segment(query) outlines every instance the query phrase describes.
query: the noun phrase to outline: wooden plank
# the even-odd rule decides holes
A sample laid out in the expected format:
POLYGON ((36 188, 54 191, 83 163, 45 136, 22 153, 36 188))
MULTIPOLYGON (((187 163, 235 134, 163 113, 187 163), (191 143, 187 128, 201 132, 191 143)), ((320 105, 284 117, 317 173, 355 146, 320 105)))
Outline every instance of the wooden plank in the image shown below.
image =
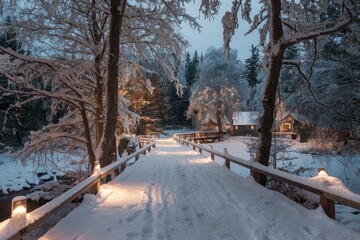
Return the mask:
POLYGON ((341 196, 335 195, 331 193, 327 192, 323 192, 323 196, 327 199, 333 200, 334 202, 338 202, 344 205, 360 210, 360 202, 357 202, 347 198, 345 198, 341 196))

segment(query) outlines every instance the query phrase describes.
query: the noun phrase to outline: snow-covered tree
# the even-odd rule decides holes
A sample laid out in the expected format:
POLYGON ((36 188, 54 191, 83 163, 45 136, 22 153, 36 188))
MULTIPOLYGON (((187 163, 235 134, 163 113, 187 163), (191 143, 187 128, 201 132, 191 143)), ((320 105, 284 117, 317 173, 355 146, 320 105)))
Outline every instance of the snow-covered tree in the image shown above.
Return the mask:
POLYGON ((211 121, 217 124, 218 129, 221 133, 226 119, 230 121, 233 111, 240 110, 240 103, 242 96, 245 96, 241 93, 247 90, 246 88, 241 89, 240 76, 242 70, 242 66, 237 59, 237 51, 231 51, 229 59, 228 60, 222 49, 216 49, 212 47, 207 50, 202 63, 199 65, 200 73, 199 80, 195 82, 191 90, 190 102, 187 114, 189 118, 194 116, 200 123, 200 124, 209 122, 211 121))
MULTIPOLYGON (((109 21, 110 15, 108 1, 98 0, 74 1, 76 0, 42 1, 29 0, 24 4, 19 4, 16 10, 17 20, 12 26, 21 32, 20 39, 38 55, 31 58, 25 58, 8 49, 2 48, 2 52, 9 56, 1 67, 1 75, 8 77, 12 82, 27 90, 16 93, 29 96, 28 101, 41 98, 48 99, 54 116, 60 109, 63 113, 59 121, 34 134, 31 140, 25 147, 24 151, 29 153, 33 150, 56 141, 71 140, 86 146, 88 157, 92 167, 96 158, 95 153, 100 156, 103 149, 99 143, 105 132, 104 125, 105 115, 110 112, 116 116, 117 111, 105 110, 104 102, 109 100, 117 89, 111 94, 105 94, 105 87, 109 87, 107 80, 110 73, 106 66, 111 54, 108 43, 110 34, 109 29, 109 21), (30 84, 37 75, 45 78, 48 89, 44 90, 30 84), (18 61, 8 61, 15 57, 18 61), (19 71, 25 73, 20 76, 19 71)), ((160 0, 150 2, 138 0, 127 2, 122 25, 119 42, 120 49, 118 78, 119 84, 134 76, 132 73, 142 68, 139 64, 140 60, 147 59, 158 62, 168 79, 176 85, 179 93, 181 85, 174 73, 176 65, 172 58, 172 54, 180 55, 183 48, 187 43, 180 34, 178 26, 181 21, 187 21, 193 26, 198 26, 194 18, 185 13, 184 1, 165 2, 160 0)), ((122 104, 119 108, 127 108, 126 99, 120 98, 122 104)), ((108 130, 106 140, 114 141, 108 130)))
MULTIPOLYGON (((283 64, 292 64, 299 65, 296 61, 288 62, 284 62, 284 53, 286 49, 301 42, 307 42, 312 46, 316 46, 320 38, 340 31, 351 25, 354 20, 358 20, 359 12, 359 1, 347 0, 333 0, 321 1, 317 0, 303 1, 273 0, 260 0, 261 7, 259 12, 251 17, 251 0, 235 0, 231 10, 226 12, 222 20, 224 31, 224 40, 225 52, 229 52, 231 38, 235 33, 235 29, 238 28, 238 13, 251 24, 249 32, 259 29, 260 35, 260 43, 264 49, 263 65, 266 69, 267 73, 265 80, 261 99, 263 111, 259 121, 259 143, 256 156, 256 161, 268 167, 270 150, 272 138, 272 128, 274 120, 275 103, 280 73, 283 64), (327 11, 330 6, 336 3, 342 6, 342 7, 339 15, 324 21, 322 17, 327 11)), ((207 1, 203 0, 201 4, 201 10, 207 15, 214 13, 221 1, 207 1)), ((266 183, 266 176, 255 173, 254 178, 263 185, 266 183)))

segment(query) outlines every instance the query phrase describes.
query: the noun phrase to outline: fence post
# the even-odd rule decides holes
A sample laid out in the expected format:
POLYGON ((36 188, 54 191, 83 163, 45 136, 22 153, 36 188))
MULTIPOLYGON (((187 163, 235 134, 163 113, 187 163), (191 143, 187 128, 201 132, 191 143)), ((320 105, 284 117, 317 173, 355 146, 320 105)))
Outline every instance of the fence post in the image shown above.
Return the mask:
MULTIPOLYGON (((230 168, 230 160, 229 162, 228 158, 223 159, 225 160, 225 165, 229 170, 230 168)), ((228 155, 228 151, 227 148, 224 148, 224 154, 227 155, 228 155)))
MULTIPOLYGON (((90 192, 93 194, 97 194, 100 188, 100 179, 101 181, 100 177, 95 184, 91 187, 90 192)), ((100 174, 101 166, 100 168, 100 163, 97 159, 95 162, 94 170, 93 168, 93 174, 95 174, 99 175, 100 174)))
POLYGON ((214 161, 214 158, 213 147, 214 146, 210 145, 210 152, 211 150, 210 155, 212 160, 214 161))
POLYGON ((126 163, 125 163, 121 165, 120 168, 120 173, 124 171, 126 168, 126 163))
POLYGON ((199 146, 199 153, 202 153, 202 150, 199 146))
POLYGON ((335 219, 335 202, 332 200, 325 198, 322 194, 320 197, 320 204, 322 207, 324 211, 327 215, 329 217, 333 219, 335 219))
MULTIPOLYGON (((329 217, 333 219, 335 219, 335 203, 333 200, 327 199, 324 195, 324 193, 323 192, 320 196, 320 204, 322 207, 324 211, 327 215, 329 217)), ((326 172, 325 168, 318 168, 318 175, 321 175, 325 177, 328 176, 326 172)))
POLYGON ((135 161, 139 160, 139 155, 136 155, 135 157, 135 161))

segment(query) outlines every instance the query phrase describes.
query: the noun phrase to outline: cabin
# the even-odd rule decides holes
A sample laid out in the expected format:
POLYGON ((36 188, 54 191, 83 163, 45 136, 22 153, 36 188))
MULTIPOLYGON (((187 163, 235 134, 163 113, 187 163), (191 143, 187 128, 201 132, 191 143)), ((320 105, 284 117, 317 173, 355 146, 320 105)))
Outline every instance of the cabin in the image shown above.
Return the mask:
POLYGON ((257 111, 237 111, 239 112, 234 112, 232 120, 232 125, 230 128, 231 135, 236 136, 245 136, 249 135, 251 136, 255 136, 258 134, 257 129, 259 117, 259 112, 257 111))
POLYGON ((275 128, 274 133, 277 137, 286 138, 296 139, 301 142, 306 142, 308 138, 309 134, 310 125, 309 122, 305 116, 296 112, 293 112, 287 111, 285 112, 278 112, 275 119, 275 128))

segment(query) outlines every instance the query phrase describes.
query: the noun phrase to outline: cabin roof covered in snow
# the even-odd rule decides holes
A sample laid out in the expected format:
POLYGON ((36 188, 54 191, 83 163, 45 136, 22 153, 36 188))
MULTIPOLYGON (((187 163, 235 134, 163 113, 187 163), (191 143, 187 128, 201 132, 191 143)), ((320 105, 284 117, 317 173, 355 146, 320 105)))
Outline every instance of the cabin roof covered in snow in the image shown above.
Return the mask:
POLYGON ((241 111, 239 112, 234 112, 233 117, 233 125, 258 125, 259 113, 258 111, 249 111, 247 112, 241 111))

